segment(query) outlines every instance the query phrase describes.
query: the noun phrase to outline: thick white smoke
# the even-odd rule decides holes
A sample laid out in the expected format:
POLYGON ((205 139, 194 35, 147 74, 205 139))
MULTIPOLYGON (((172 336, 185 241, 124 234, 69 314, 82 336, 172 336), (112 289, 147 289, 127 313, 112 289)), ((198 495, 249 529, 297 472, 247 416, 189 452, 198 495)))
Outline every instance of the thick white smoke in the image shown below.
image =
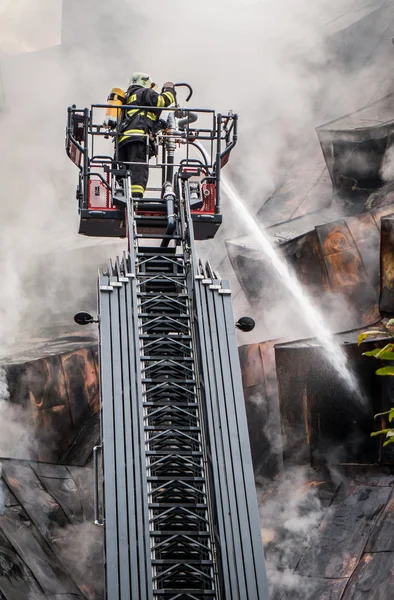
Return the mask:
POLYGON ((297 598, 304 596, 312 599, 313 583, 295 573, 297 564, 302 555, 313 539, 324 515, 325 509, 319 497, 319 488, 324 482, 311 482, 306 468, 295 467, 282 474, 274 483, 261 481, 257 483, 257 490, 259 502, 262 527, 262 538, 265 546, 266 564, 271 598, 280 598, 286 591, 286 598, 291 597, 291 593, 297 594, 297 598))
MULTIPOLYGON (((0 338, 3 346, 36 326, 71 323, 74 310, 94 307, 95 266, 112 252, 96 244, 96 253, 88 250, 62 257, 57 248, 79 246, 75 197, 77 171, 64 155, 65 107, 73 102, 80 106, 104 100, 112 85, 126 86, 131 72, 135 70, 149 71, 159 84, 166 80, 189 81, 195 89, 192 105, 238 111, 240 119, 240 141, 228 168, 248 203, 257 208, 279 182, 299 151, 313 136, 313 128, 321 122, 317 117, 334 105, 338 111, 357 109, 371 93, 371 86, 365 86, 366 68, 346 78, 327 45, 328 36, 383 3, 357 0, 321 0, 317 2, 285 0, 254 2, 243 0, 192 3, 170 0, 164 5, 156 0, 136 6, 131 0, 114 0, 111 4, 102 0, 63 0, 63 48, 50 47, 60 36, 60 3, 37 0, 33 6, 26 0, 11 3, 2 1, 0 33, 5 32, 0 50, 0 84, 6 107, 0 117, 2 132, 0 143, 3 173, 0 206, 3 277, 0 312, 0 338), (16 52, 45 47, 46 50, 15 56, 16 52)), ((224 198, 224 225, 217 242, 200 245, 200 252, 218 266, 225 255, 224 238, 244 234, 224 198)), ((364 37, 362 45, 372 48, 375 42, 364 37)), ((226 277, 230 269, 226 264, 219 274, 226 277)))
POLYGON ((383 162, 381 171, 381 175, 382 179, 386 182, 391 182, 394 178, 394 147, 392 144, 387 150, 385 154, 383 162))
POLYGON ((24 0, 0 0, 0 54, 16 54, 33 51, 60 43, 60 28, 62 0, 38 0, 34 3, 24 0))

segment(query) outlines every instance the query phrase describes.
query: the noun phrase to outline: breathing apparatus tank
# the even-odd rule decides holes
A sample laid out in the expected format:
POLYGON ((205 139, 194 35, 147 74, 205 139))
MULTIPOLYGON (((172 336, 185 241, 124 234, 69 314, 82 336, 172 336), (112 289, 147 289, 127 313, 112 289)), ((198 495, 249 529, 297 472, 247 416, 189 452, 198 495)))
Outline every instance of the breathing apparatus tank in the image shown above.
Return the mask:
POLYGON ((105 127, 106 126, 113 128, 115 127, 122 111, 117 107, 121 107, 125 98, 125 92, 122 88, 114 87, 111 91, 107 99, 108 104, 112 106, 107 107, 103 123, 105 127))

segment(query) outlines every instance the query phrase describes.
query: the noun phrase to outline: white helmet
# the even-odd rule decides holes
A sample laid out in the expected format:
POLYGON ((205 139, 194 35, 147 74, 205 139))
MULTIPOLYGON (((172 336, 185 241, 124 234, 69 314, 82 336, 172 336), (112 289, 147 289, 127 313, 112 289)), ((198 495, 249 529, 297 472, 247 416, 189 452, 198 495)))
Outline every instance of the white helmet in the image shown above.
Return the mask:
POLYGON ((129 84, 130 86, 134 85, 138 85, 146 88, 150 88, 153 87, 151 78, 148 74, 140 72, 137 72, 132 74, 129 84))

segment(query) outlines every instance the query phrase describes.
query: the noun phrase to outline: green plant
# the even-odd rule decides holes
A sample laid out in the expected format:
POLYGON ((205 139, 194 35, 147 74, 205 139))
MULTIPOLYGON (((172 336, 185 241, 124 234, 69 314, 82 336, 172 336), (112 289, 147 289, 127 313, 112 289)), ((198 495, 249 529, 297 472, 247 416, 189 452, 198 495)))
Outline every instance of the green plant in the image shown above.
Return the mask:
MULTIPOLYGON (((384 447, 394 442, 394 429, 388 428, 383 429, 376 432, 372 432, 370 435, 373 437, 379 435, 385 435, 387 439, 383 444, 384 447)), ((389 423, 393 422, 394 418, 394 408, 390 410, 382 413, 375 414, 375 418, 383 416, 388 415, 388 419, 389 423)))
MULTIPOLYGON (((394 344, 391 343, 382 348, 379 348, 369 351, 363 353, 363 356, 370 356, 380 360, 394 361, 394 344)), ((384 447, 394 442, 394 428, 389 427, 370 433, 371 437, 385 434, 386 440, 383 444, 384 447)), ((384 331, 380 330, 375 331, 371 331, 363 333, 358 336, 358 345, 363 341, 369 337, 375 337, 377 334, 384 335, 390 334, 389 330, 384 331)), ((394 365, 390 365, 379 368, 376 372, 377 375, 382 376, 394 376, 394 365)), ((388 416, 388 422, 391 423, 394 421, 394 408, 389 410, 375 415, 375 418, 388 416)), ((394 324, 394 320, 392 319, 386 324, 390 326, 394 324)))

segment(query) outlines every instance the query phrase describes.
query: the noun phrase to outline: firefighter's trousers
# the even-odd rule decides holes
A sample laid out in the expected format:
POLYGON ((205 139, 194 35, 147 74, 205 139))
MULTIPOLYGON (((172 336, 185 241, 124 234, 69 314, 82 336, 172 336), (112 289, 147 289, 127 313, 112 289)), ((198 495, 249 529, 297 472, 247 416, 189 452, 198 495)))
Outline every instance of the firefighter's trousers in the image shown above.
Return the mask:
POLYGON ((118 160, 121 162, 128 162, 145 163, 143 164, 133 164, 128 166, 128 168, 131 172, 131 193, 134 198, 142 198, 144 194, 147 185, 149 174, 149 167, 147 161, 147 145, 145 141, 133 140, 122 146, 118 150, 118 160))

